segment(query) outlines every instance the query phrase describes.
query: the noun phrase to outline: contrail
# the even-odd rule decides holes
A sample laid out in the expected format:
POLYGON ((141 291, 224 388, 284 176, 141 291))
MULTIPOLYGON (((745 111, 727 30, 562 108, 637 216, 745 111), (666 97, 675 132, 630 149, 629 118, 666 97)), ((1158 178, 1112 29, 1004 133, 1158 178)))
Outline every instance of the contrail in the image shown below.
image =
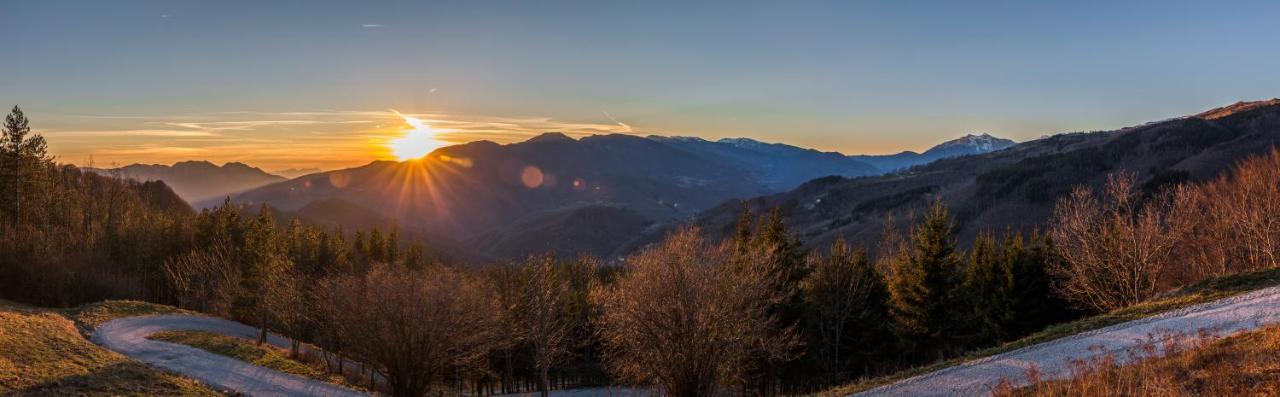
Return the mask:
POLYGON ((625 123, 619 121, 608 113, 607 111, 601 111, 606 117, 620 126, 624 128, 624 132, 632 132, 632 127, 625 123))

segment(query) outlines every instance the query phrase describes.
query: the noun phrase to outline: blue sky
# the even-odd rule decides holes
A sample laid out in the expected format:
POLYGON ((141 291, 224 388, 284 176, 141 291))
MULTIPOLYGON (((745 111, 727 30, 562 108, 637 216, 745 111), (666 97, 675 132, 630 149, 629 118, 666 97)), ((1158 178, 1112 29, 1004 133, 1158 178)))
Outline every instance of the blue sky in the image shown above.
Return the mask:
POLYGON ((22 104, 64 161, 169 162, 190 158, 258 163, 268 168, 353 165, 388 156, 384 144, 405 129, 389 108, 429 121, 447 142, 487 139, 510 143, 549 128, 580 134, 613 132, 718 137, 741 136, 851 153, 882 153, 921 149, 968 132, 988 132, 1022 141, 1057 132, 1109 129, 1191 113, 1237 101, 1280 97, 1280 2, 930 2, 924 1, 844 2, 452 2, 5 1, 0 10, 0 38, 6 55, 0 63, 0 105, 22 104))

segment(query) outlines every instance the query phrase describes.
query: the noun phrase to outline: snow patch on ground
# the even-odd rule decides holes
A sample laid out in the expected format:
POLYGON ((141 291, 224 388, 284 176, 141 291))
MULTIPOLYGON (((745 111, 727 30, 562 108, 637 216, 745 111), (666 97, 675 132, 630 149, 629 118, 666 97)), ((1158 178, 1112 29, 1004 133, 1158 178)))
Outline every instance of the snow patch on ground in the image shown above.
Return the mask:
POLYGON ((1272 287, 1224 299, 1193 306, 1147 318, 1124 323, 964 363, 956 366, 906 379, 899 382, 858 393, 853 396, 969 396, 988 395, 995 386, 1005 379, 1019 386, 1027 384, 1028 370, 1036 369, 1043 380, 1060 379, 1069 375, 1071 361, 1086 360, 1111 352, 1121 364, 1129 358, 1127 352, 1151 343, 1174 339, 1189 343, 1204 330, 1223 337, 1260 328, 1280 321, 1280 287, 1272 287))

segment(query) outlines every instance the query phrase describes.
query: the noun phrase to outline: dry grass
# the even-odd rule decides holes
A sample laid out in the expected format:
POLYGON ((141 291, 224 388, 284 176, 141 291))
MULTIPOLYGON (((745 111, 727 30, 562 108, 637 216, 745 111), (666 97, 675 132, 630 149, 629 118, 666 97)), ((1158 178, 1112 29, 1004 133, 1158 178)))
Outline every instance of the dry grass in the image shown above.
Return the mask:
POLYGON ((877 377, 862 380, 825 391, 820 395, 848 395, 959 364, 971 360, 990 356, 1084 332, 1143 318, 1272 286, 1280 285, 1280 268, 1209 279, 1156 297, 1146 302, 1107 313, 1049 327, 1026 337, 997 346, 968 353, 958 357, 877 377))
POLYGON ((78 331, 74 323, 58 313, 0 301, 0 395, 36 396, 215 396, 219 394, 195 381, 159 371, 88 342, 78 331))
POLYGON ((291 374, 340 385, 345 387, 358 389, 360 388, 346 381, 345 377, 328 373, 320 360, 303 357, 297 360, 290 358, 287 350, 268 345, 260 345, 245 339, 201 331, 184 331, 169 331, 153 334, 149 339, 181 344, 229 357, 255 365, 291 374))
POLYGON ((1070 379, 1036 382, 1024 388, 1014 389, 1006 385, 996 390, 996 396, 1239 396, 1275 396, 1280 394, 1280 327, 1272 326, 1259 331, 1254 331, 1215 341, 1211 340, 1190 349, 1175 349, 1163 357, 1148 353, 1155 349, 1146 349, 1147 353, 1139 353, 1126 365, 1119 365, 1112 354, 1087 362, 1074 363, 1070 379))

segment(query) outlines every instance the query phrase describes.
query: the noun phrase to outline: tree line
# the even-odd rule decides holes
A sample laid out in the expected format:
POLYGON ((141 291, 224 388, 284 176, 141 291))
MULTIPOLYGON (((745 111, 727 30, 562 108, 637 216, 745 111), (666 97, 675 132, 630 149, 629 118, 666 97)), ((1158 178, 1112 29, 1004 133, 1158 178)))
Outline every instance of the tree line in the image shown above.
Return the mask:
POLYGON ((463 264, 440 259, 394 228, 347 231, 282 220, 270 207, 246 208, 230 203, 196 213, 161 182, 139 182, 82 172, 73 166, 56 164, 17 107, 6 119, 0 146, 3 190, 0 194, 0 298, 55 306, 118 298, 144 299, 231 318, 291 337, 323 348, 322 359, 335 374, 362 373, 371 388, 401 397, 438 393, 498 394, 603 384, 643 386, 676 396, 800 394, 949 357, 1018 338, 1075 317, 1130 305, 1172 288, 1209 277, 1277 266, 1280 242, 1280 153, 1249 159, 1221 178, 1154 191, 1139 190, 1129 174, 1114 174, 1099 192, 1083 186, 1061 199, 1044 232, 983 234, 971 241, 957 242, 954 220, 941 202, 887 223, 879 246, 858 248, 838 239, 827 246, 805 247, 787 231, 781 210, 756 213, 744 207, 731 238, 715 242, 694 226, 684 227, 615 264, 591 258, 535 255, 510 263, 463 264))

